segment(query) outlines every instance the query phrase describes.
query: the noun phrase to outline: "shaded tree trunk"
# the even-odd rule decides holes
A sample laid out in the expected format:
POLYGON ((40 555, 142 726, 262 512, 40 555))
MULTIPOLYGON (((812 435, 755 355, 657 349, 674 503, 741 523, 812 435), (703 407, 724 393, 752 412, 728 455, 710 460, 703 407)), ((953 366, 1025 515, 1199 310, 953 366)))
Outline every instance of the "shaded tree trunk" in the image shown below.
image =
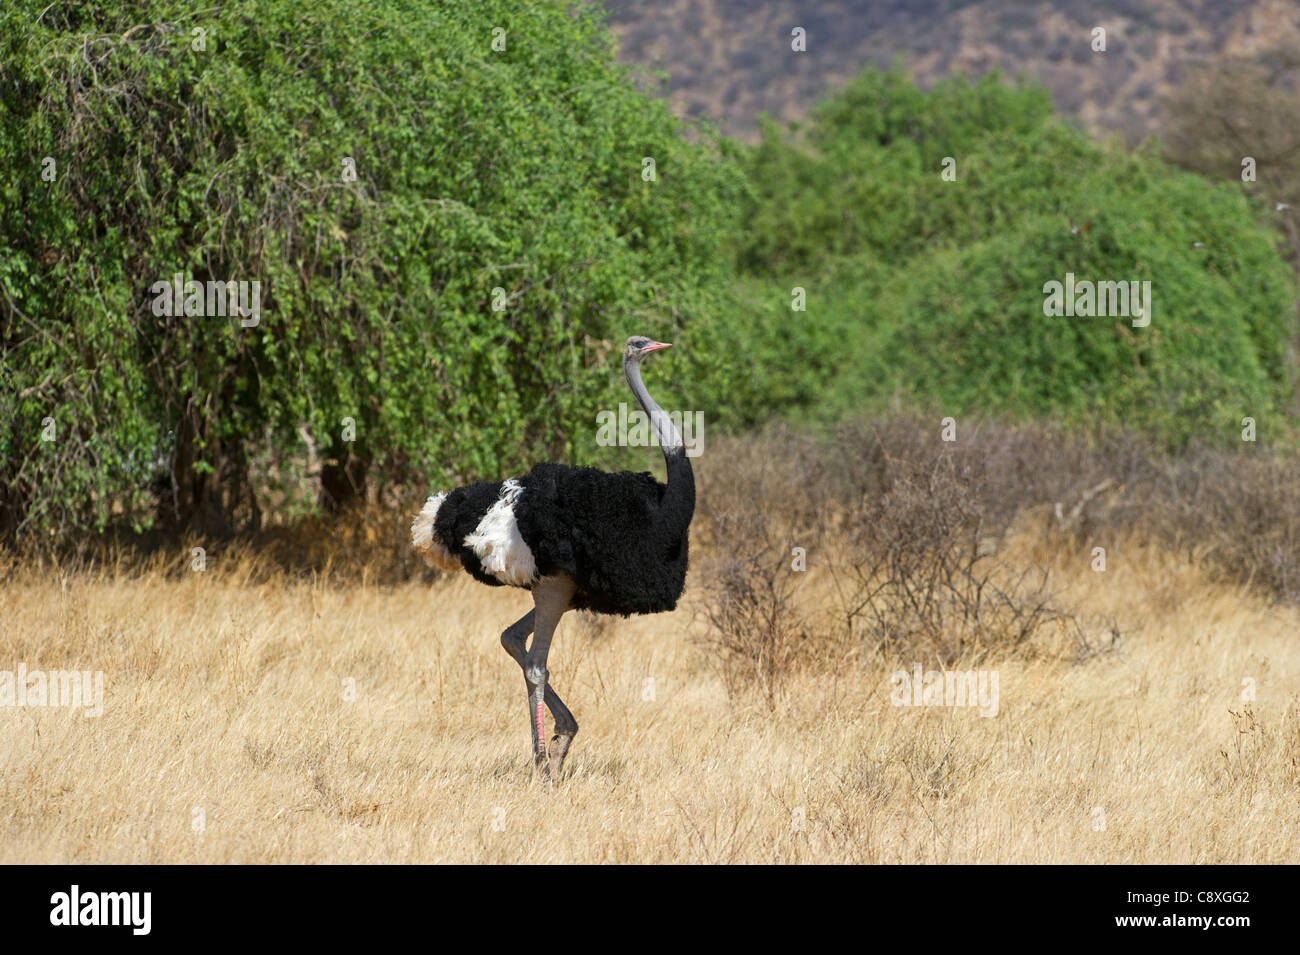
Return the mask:
POLYGON ((335 513, 364 502, 367 474, 370 464, 369 460, 353 454, 349 446, 345 457, 324 459, 321 468, 321 490, 318 504, 329 513, 335 513))

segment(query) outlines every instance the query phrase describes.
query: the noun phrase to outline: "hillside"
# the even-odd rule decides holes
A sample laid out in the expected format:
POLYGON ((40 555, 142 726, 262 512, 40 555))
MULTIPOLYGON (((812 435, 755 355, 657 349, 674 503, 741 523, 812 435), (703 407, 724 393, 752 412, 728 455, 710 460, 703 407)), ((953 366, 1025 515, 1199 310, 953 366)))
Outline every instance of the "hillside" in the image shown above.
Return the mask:
POLYGON ((1058 108, 1095 133, 1118 133, 1131 143, 1158 130, 1162 98, 1174 89, 1188 69, 1223 56, 1252 56, 1278 43, 1300 39, 1300 5, 1284 0, 1049 0, 1031 4, 1016 0, 831 0, 802 6, 770 0, 668 0, 653 4, 606 0, 612 23, 622 40, 621 58, 640 67, 668 72, 670 100, 681 114, 708 114, 729 134, 751 139, 761 110, 786 120, 798 119, 827 88, 841 86, 869 63, 886 68, 898 55, 924 86, 954 71, 974 76, 997 68, 1013 76, 1021 72, 1048 87, 1058 108), (792 26, 807 30, 807 53, 794 54, 789 47, 792 26), (1107 52, 1095 54, 1090 46, 1093 27, 1107 29, 1107 52))

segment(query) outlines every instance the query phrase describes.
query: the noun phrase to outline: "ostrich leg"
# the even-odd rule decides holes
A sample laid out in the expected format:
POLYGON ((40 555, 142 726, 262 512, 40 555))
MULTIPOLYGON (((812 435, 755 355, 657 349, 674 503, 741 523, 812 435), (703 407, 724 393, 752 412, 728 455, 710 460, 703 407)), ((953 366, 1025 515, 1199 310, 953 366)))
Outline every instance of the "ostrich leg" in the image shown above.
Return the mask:
MULTIPOLYGON (((544 709, 548 679, 547 662, 551 640, 560 619, 567 609, 574 590, 573 582, 566 577, 548 577, 541 580, 533 588, 535 608, 533 641, 526 657, 524 673, 528 691, 535 769, 540 770, 544 778, 550 774, 547 758, 544 719, 544 709)), ((559 725, 561 712, 568 712, 561 703, 556 712, 558 737, 572 738, 572 732, 576 732, 576 723, 571 727, 559 725)), ((551 691, 555 703, 559 702, 558 696, 551 691)), ((568 743, 566 739, 562 747, 567 753, 568 743)))
POLYGON ((549 579, 538 583, 534 588, 535 608, 504 631, 501 637, 502 646, 523 669, 528 689, 530 720, 535 766, 558 777, 570 744, 578 729, 576 721, 567 707, 549 684, 546 663, 550 641, 559 618, 567 608, 573 589, 571 581, 549 579), (553 738, 548 766, 544 726, 540 707, 543 702, 555 718, 556 734, 553 738), (525 641, 536 625, 538 633, 531 653, 525 652, 525 641), (539 676, 542 689, 538 700, 537 684, 539 676))
MULTIPOLYGON (((572 714, 548 682, 545 688, 544 700, 556 721, 556 735, 552 738, 549 753, 550 768, 557 778, 567 750, 578 729, 578 725, 572 714)), ((527 669, 527 658, 526 647, 527 637, 533 632, 535 611, 530 610, 527 614, 504 631, 501 636, 502 646, 520 666, 522 671, 527 669)))

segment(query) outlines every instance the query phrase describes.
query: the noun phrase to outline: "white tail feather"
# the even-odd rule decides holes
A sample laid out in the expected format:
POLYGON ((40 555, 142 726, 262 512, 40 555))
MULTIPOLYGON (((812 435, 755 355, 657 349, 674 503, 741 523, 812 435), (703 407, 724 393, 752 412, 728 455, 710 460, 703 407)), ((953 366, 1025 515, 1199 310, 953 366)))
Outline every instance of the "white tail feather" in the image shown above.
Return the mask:
POLYGON ((424 506, 411 525, 411 538, 414 549, 430 566, 449 571, 461 570, 462 565, 458 557, 449 550, 437 536, 434 524, 440 507, 447 496, 445 491, 428 498, 424 506))

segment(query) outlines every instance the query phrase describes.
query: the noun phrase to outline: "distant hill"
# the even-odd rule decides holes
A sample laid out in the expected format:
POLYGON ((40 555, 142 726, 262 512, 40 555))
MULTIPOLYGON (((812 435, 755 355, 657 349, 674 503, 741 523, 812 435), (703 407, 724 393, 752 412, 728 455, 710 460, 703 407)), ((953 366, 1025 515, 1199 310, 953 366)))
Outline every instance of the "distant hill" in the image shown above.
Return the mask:
POLYGON ((1012 76, 1022 72, 1049 88, 1058 108, 1096 134, 1119 133, 1131 144, 1159 129, 1161 101, 1188 69, 1226 55, 1252 55, 1280 42, 1300 42, 1300 4, 1293 0, 947 0, 827 0, 800 4, 773 0, 605 0, 622 43, 620 58, 643 68, 668 71, 670 100, 681 115, 708 114, 729 134, 749 139, 762 110, 784 120, 798 119, 828 87, 841 85, 868 64, 886 67, 899 55, 922 85, 955 71, 978 76, 997 67, 1012 76), (799 26, 807 31, 807 53, 791 51, 791 28, 799 26), (1106 53, 1092 51, 1092 30, 1099 25, 1107 30, 1106 53))

